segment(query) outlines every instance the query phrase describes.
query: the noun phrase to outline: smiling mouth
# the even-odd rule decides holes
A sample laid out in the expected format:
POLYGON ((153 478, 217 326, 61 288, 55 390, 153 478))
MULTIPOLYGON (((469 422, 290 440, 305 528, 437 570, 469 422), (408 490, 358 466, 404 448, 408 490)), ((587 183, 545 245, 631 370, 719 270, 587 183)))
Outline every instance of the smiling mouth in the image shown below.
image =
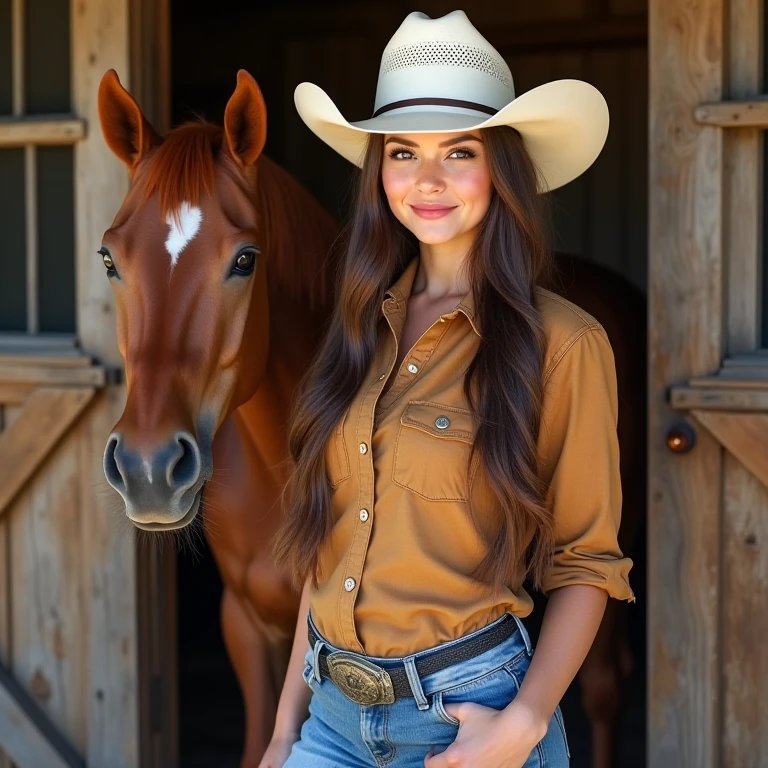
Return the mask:
POLYGON ((141 530, 152 532, 164 532, 182 529, 191 523, 195 517, 199 509, 203 493, 206 484, 204 483, 197 492, 187 513, 179 520, 167 523, 141 523, 131 519, 131 523, 141 530))
POLYGON ((439 219, 451 213, 458 206, 426 205, 411 205, 412 210, 420 217, 424 219, 439 219))

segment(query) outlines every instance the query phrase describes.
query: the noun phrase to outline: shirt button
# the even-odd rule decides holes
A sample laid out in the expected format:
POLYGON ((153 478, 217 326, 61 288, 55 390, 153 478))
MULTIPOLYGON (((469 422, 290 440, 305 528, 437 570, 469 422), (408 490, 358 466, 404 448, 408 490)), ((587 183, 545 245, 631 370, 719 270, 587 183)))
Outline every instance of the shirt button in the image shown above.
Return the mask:
POLYGON ((410 362, 407 366, 407 370, 411 373, 413 374, 417 373, 418 369, 418 368, 415 364, 411 363, 410 362))
POLYGON ((356 584, 355 580, 352 578, 347 578, 344 583, 344 587, 346 591, 350 592, 355 588, 356 584))
POLYGON ((361 509, 359 513, 360 520, 364 522, 366 522, 367 521, 369 517, 369 513, 367 509, 361 509))
POLYGON ((359 444, 359 450, 361 454, 366 454, 368 450, 368 448, 367 444, 363 442, 359 444))
POLYGON ((435 426, 440 429, 446 429, 450 424, 450 420, 444 416, 440 416, 435 421, 435 426))

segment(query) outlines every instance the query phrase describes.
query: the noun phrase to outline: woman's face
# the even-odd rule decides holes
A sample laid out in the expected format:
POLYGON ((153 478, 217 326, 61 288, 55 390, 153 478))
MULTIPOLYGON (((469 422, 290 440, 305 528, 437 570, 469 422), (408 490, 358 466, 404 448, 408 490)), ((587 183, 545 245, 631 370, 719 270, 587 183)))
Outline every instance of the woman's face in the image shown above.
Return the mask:
POLYGON ((466 133, 402 134, 386 134, 382 167, 382 182, 391 209, 398 220, 414 234, 422 244, 436 245, 473 240, 477 229, 488 209, 492 195, 492 184, 481 130, 466 133))

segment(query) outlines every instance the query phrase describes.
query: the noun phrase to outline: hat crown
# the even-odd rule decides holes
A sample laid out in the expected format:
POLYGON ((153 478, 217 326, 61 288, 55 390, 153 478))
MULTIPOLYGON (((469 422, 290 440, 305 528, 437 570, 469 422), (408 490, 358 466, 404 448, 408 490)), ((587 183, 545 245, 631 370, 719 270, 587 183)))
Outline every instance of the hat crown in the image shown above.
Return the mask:
POLYGON ((402 99, 435 96, 482 102, 498 110, 515 98, 512 75, 504 59, 473 26, 463 11, 457 10, 435 20, 420 12, 413 12, 408 15, 385 47, 381 62, 374 110, 378 110, 390 102, 402 99))

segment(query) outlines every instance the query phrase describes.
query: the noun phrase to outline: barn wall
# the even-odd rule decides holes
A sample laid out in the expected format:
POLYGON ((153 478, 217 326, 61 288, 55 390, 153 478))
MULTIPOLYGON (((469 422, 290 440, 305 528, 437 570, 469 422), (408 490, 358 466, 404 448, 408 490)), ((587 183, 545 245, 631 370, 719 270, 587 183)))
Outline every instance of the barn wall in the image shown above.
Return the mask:
MULTIPOLYGON (((107 435, 122 411, 123 387, 113 385, 98 393, 0 517, 0 656, 43 712, 91 767, 119 768, 139 765, 137 644, 134 534, 131 527, 120 522, 114 494, 102 477, 101 458, 107 435)), ((87 138, 75 145, 72 151, 76 290, 75 308, 77 337, 83 354, 107 366, 119 361, 115 340, 111 292, 95 250, 128 188, 125 171, 104 145, 98 126, 96 95, 100 77, 107 68, 115 67, 127 83, 129 58, 129 0, 72 0, 69 4, 70 22, 71 110, 87 124, 87 138)), ((0 430, 25 417, 25 404, 0 383, 0 430)), ((25 256, 3 250, 0 261, 25 256)), ((0 751, 0 767, 9 764, 0 751)), ((35 768, 22 761, 18 768, 35 768)))

